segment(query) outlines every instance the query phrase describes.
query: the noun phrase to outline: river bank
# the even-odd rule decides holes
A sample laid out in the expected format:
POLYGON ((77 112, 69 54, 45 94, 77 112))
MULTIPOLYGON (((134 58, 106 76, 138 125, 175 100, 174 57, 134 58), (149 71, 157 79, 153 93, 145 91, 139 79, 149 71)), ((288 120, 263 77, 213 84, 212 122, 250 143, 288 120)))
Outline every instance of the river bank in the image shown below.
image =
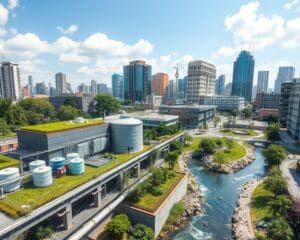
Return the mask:
MULTIPOLYGON (((221 164, 221 165, 215 162, 212 155, 208 155, 203 157, 203 166, 204 166, 208 169, 214 172, 227 174, 234 173, 239 171, 247 166, 255 160, 255 154, 254 147, 248 145, 244 145, 246 152, 245 156, 239 159, 230 161, 228 164, 221 164)), ((239 142, 240 146, 241 145, 243 143, 239 142)))
POLYGON ((181 215, 176 222, 167 226, 162 230, 157 239, 161 240, 165 238, 173 233, 186 227, 193 217, 202 213, 203 213, 203 196, 199 185, 193 174, 189 170, 187 166, 188 161, 192 158, 192 152, 185 152, 179 156, 178 162, 179 168, 183 171, 188 173, 188 188, 187 193, 181 202, 184 204, 185 208, 184 212, 181 215))

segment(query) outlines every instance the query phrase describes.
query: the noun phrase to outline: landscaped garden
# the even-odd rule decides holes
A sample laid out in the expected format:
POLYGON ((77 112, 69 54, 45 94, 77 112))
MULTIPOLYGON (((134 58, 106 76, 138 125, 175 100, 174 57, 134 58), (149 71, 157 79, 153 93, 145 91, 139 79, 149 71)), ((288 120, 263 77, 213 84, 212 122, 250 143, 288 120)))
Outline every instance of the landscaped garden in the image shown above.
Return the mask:
POLYGON ((33 184, 26 184, 23 189, 13 193, 8 194, 4 199, 0 200, 0 211, 1 211, 11 216, 16 218, 26 214, 39 207, 85 183, 118 166, 147 151, 153 146, 147 144, 142 151, 136 153, 124 154, 115 154, 115 159, 99 167, 94 167, 86 166, 86 170, 85 174, 81 175, 69 175, 59 178, 54 179, 53 185, 45 188, 36 188, 31 185, 33 184))
POLYGON ((257 131, 249 129, 223 129, 219 131, 225 134, 230 136, 245 137, 254 137, 259 135, 259 133, 257 131))

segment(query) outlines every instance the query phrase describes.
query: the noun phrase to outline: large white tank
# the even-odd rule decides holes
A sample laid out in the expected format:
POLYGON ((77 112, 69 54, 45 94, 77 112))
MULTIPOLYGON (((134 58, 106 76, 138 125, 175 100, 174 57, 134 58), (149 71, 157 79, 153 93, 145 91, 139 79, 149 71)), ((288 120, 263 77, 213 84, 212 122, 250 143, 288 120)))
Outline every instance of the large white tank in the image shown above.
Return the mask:
POLYGON ((52 184, 53 182, 52 174, 52 170, 51 167, 47 166, 41 166, 43 167, 39 167, 33 170, 33 181, 35 186, 38 187, 46 187, 52 184))
POLYGON ((72 159, 69 164, 69 169, 72 175, 79 175, 84 173, 85 171, 84 159, 82 158, 74 158, 76 159, 72 159))
POLYGON ((78 153, 74 152, 72 153, 68 153, 66 156, 66 158, 68 162, 73 159, 78 158, 80 157, 78 153))
POLYGON ((20 175, 19 170, 20 169, 11 167, 12 168, 7 168, 0 170, 0 181, 6 182, 8 182, 2 185, 1 183, 1 187, 3 188, 4 193, 12 192, 15 191, 20 188, 20 175))
POLYGON ((122 119, 118 119, 111 122, 111 131, 112 137, 111 135, 112 146, 113 152, 118 153, 132 152, 136 152, 142 150, 143 148, 143 126, 142 121, 132 118, 126 118, 122 119))
POLYGON ((46 166, 46 164, 44 160, 36 160, 29 163, 29 165, 30 172, 31 172, 36 168, 43 166, 46 166))

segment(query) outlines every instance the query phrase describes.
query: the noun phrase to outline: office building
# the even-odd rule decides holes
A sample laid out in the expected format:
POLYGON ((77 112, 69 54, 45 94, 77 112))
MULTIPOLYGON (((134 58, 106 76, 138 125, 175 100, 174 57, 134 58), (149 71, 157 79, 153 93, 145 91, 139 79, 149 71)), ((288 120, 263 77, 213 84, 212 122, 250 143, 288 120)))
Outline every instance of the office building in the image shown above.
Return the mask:
POLYGON ((231 96, 226 96, 216 95, 214 96, 200 96, 199 104, 202 105, 216 105, 217 107, 216 109, 220 111, 230 111, 234 110, 236 111, 240 111, 245 108, 244 99, 243 97, 231 96))
POLYGON ((261 108, 263 109, 259 109, 256 113, 256 117, 257 115, 258 120, 264 120, 268 117, 273 116, 271 117, 276 117, 276 119, 279 115, 279 109, 269 108, 261 108))
POLYGON ((30 88, 28 84, 22 87, 22 97, 25 98, 29 98, 31 96, 30 93, 30 88))
POLYGON ((230 82, 226 84, 224 90, 223 95, 226 96, 231 96, 232 86, 232 82, 230 82))
POLYGON ((225 83, 225 75, 223 75, 225 74, 221 75, 216 79, 215 86, 215 94, 219 95, 223 95, 225 83))
POLYGON ((49 95, 50 97, 54 97, 57 96, 56 89, 56 88, 51 86, 49 90, 49 95))
POLYGON ((283 67, 279 67, 279 68, 276 80, 275 81, 275 90, 274 88, 275 93, 280 93, 281 89, 281 84, 286 81, 288 82, 293 80, 294 78, 295 72, 295 68, 292 66, 287 66, 283 67))
POLYGON ((19 100, 22 94, 21 89, 21 84, 19 66, 18 64, 10 62, 3 62, 1 63, 0 76, 0 97, 5 98, 9 98, 13 101, 15 101, 19 100))
POLYGON ((89 94, 89 86, 85 85, 87 84, 81 83, 78 87, 78 92, 82 94, 89 94))
POLYGON ((291 136, 296 139, 300 139, 300 78, 295 78, 297 79, 293 79, 289 101, 289 106, 287 120, 287 129, 291 136))
POLYGON ((97 82, 95 80, 91 80, 90 93, 93 94, 97 94, 97 82))
POLYGON ((271 93, 267 93, 261 92, 262 93, 257 93, 255 103, 255 109, 257 110, 265 108, 268 109, 279 109, 280 95, 280 94, 271 93))
POLYGON ((256 98, 257 91, 257 87, 255 84, 252 88, 252 94, 251 98, 252 102, 255 102, 256 98))
POLYGON ((124 91, 123 76, 119 74, 113 74, 112 77, 112 96, 120 100, 124 100, 124 91))
POLYGON ((197 128, 198 126, 202 126, 206 124, 215 117, 216 107, 217 106, 209 105, 211 106, 203 105, 175 105, 171 106, 165 105, 161 105, 159 108, 159 114, 175 115, 179 117, 179 123, 183 126, 189 128, 197 128))
POLYGON ((253 56, 247 51, 241 51, 239 55, 234 63, 233 70, 232 92, 231 95, 233 96, 237 96, 244 97, 246 102, 251 102, 252 92, 253 82, 254 68, 255 62, 253 56))
POLYGON ((161 96, 156 95, 154 94, 150 94, 152 95, 147 95, 146 100, 146 104, 144 105, 145 109, 149 109, 158 110, 158 109, 162 102, 163 97, 161 96))
POLYGON ((124 96, 125 100, 130 100, 134 103, 135 102, 145 102, 146 100, 146 96, 151 94, 151 86, 152 88, 151 79, 152 79, 151 66, 146 64, 146 62, 141 60, 136 60, 138 61, 133 61, 129 63, 130 64, 123 67, 124 89, 124 96))
POLYGON ((182 78, 184 79, 178 79, 178 98, 181 99, 186 99, 187 91, 187 77, 182 78))
POLYGON ((66 79, 66 75, 64 74, 65 73, 59 72, 55 74, 56 91, 56 92, 58 96, 62 94, 67 93, 67 88, 68 88, 66 79))
POLYGON ((108 84, 100 83, 98 84, 97 85, 97 94, 109 94, 109 91, 107 85, 108 84))
POLYGON ((261 93, 262 92, 267 93, 268 87, 269 71, 259 71, 258 74, 257 91, 257 93, 261 93))
POLYGON ((175 100, 176 96, 176 81, 174 80, 170 80, 169 83, 168 87, 166 89, 167 97, 168 101, 173 100, 175 100))
POLYGON ((34 93, 33 86, 33 78, 30 74, 28 77, 28 84, 29 94, 31 97, 34 93))
POLYGON ((193 61, 188 64, 188 69, 187 92, 187 102, 190 103, 194 103, 198 104, 199 103, 199 99, 201 95, 214 95, 215 93, 215 85, 216 73, 216 69, 214 65, 206 62, 205 61, 197 60, 198 61, 193 61))
POLYGON ((165 92, 165 90, 169 83, 169 78, 168 74, 164 73, 157 73, 152 76, 152 93, 159 96, 163 96, 165 92))
POLYGON ((46 95, 48 94, 48 90, 46 85, 45 82, 39 82, 41 83, 36 83, 36 94, 39 95, 46 95))
POLYGON ((292 88, 292 82, 283 82, 281 85, 280 101, 279 106, 279 119, 282 125, 285 126, 286 126, 287 122, 287 118, 289 105, 289 100, 292 88))

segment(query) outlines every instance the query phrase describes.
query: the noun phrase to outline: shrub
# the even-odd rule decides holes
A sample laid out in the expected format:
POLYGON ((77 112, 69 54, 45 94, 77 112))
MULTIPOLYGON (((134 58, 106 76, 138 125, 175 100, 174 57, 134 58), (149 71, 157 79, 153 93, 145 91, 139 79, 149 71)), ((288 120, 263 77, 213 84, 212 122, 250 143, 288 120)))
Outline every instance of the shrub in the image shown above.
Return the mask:
POLYGON ((144 196, 146 192, 145 189, 144 184, 139 184, 133 191, 130 195, 129 198, 132 202, 138 202, 140 198, 144 196))
POLYGON ((43 227, 45 226, 39 226, 36 231, 34 235, 36 239, 41 240, 51 236, 54 232, 52 228, 49 226, 43 227))
POLYGON ((171 143, 170 146, 170 151, 176 151, 180 153, 181 153, 182 149, 181 143, 179 141, 175 141, 171 143))
POLYGON ((287 180, 283 177, 279 175, 275 176, 271 176, 267 177, 265 181, 266 189, 272 192, 276 195, 285 194, 287 191, 287 180))
POLYGON ((121 215, 117 215, 111 219, 109 223, 107 224, 106 229, 111 235, 116 236, 120 236, 127 232, 130 228, 131 227, 131 223, 128 217, 124 214, 119 214, 121 215))
POLYGON ((171 209, 169 213, 168 220, 167 218, 166 224, 172 224, 178 220, 178 219, 184 211, 185 209, 185 207, 183 203, 181 202, 177 202, 179 203, 175 203, 171 209))
POLYGON ((137 224, 130 230, 129 240, 154 240, 154 233, 152 229, 143 224, 137 224))
POLYGON ((208 154, 213 154, 215 151, 216 145, 214 141, 215 140, 209 139, 203 139, 200 144, 200 148, 203 149, 201 150, 208 154))
POLYGON ((163 194, 163 189, 159 186, 153 186, 151 190, 151 194, 154 196, 159 196, 163 194))

